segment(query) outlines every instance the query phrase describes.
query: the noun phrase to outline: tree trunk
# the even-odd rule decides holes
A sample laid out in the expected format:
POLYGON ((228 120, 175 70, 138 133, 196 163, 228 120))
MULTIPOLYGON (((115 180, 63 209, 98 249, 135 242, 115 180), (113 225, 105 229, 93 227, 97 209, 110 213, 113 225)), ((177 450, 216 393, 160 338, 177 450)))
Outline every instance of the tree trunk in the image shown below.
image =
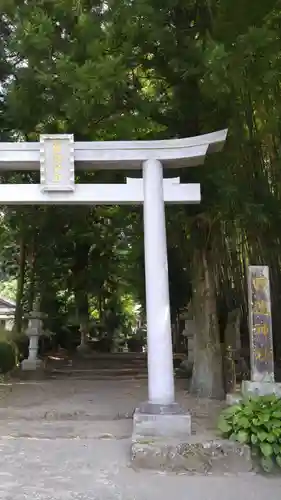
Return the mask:
POLYGON ((75 305, 80 326, 82 329, 82 331, 85 331, 85 328, 88 328, 89 316, 89 308, 88 295, 86 291, 76 288, 74 291, 75 301, 75 305))
POLYGON ((75 299, 75 303, 77 314, 78 320, 80 325, 81 339, 82 345, 85 340, 89 327, 89 308, 88 285, 88 258, 90 247, 88 243, 76 243, 75 249, 74 260, 72 268, 72 280, 75 299))
POLYGON ((103 314, 103 298, 101 290, 100 293, 98 295, 98 307, 99 317, 99 321, 101 322, 103 314))
POLYGON ((216 304, 215 288, 214 281, 208 260, 208 256, 205 250, 196 254, 193 263, 194 280, 193 283, 193 301, 192 301, 195 326, 194 351, 194 362, 191 386, 191 392, 203 397, 220 399, 224 397, 222 360, 216 304))
POLYGON ((22 302, 24 287, 25 278, 26 262, 26 247, 23 235, 20 240, 19 261, 19 270, 17 282, 16 301, 15 317, 13 330, 17 332, 21 332, 22 328, 23 313, 22 306, 22 302))
POLYGON ((34 302, 35 296, 35 282, 36 254, 36 242, 37 244, 36 236, 34 236, 33 243, 31 251, 30 260, 30 274, 29 278, 28 297, 28 311, 32 311, 33 309, 34 302))

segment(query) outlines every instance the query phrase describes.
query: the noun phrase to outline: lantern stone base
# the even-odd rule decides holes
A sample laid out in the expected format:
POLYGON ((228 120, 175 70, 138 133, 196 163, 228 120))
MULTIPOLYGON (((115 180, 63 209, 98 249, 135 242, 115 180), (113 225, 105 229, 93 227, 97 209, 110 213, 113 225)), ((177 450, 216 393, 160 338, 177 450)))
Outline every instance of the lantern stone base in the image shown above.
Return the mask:
POLYGON ((39 369, 39 370, 43 368, 43 361, 38 359, 26 359, 22 361, 21 366, 22 371, 35 371, 39 369))
POLYGON ((274 394, 281 398, 281 383, 269 382, 242 381, 242 394, 244 397, 247 396, 256 395, 261 396, 274 394))
POLYGON ((233 405, 238 404, 244 399, 242 398, 248 398, 252 396, 262 396, 271 395, 275 394, 277 397, 281 398, 281 383, 271 382, 242 381, 241 392, 237 392, 231 393, 226 394, 226 402, 229 406, 233 405))
POLYGON ((87 343, 83 343, 79 345, 78 344, 77 351, 80 355, 87 354, 91 352, 91 349, 87 343))

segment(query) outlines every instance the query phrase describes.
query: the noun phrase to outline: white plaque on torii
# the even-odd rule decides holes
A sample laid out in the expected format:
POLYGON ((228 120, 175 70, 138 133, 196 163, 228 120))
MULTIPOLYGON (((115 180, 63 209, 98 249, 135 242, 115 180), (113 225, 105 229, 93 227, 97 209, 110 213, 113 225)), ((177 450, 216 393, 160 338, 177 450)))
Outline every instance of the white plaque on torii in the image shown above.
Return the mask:
POLYGON ((73 192, 75 189, 74 154, 74 139, 73 135, 40 135, 40 183, 44 192, 73 192))

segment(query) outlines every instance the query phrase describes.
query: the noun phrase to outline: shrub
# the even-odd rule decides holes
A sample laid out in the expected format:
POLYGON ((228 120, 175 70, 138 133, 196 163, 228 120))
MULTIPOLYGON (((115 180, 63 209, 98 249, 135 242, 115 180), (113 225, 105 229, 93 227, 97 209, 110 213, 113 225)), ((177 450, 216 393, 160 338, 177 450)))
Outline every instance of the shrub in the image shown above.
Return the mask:
POLYGON ((10 338, 11 338, 12 332, 4 329, 5 328, 0 328, 0 342, 9 342, 10 338))
POLYGON ((11 343, 16 346, 17 350, 17 354, 20 360, 21 360, 28 357, 28 352, 29 340, 25 333, 20 332, 16 332, 0 328, 0 342, 6 342, 11 343))
POLYGON ((254 456, 258 457, 262 467, 266 472, 270 472, 276 463, 281 468, 281 399, 273 395, 268 396, 263 396, 253 397, 229 408, 223 411, 220 417, 218 427, 224 437, 246 444, 250 445, 254 456))
POLYGON ((29 349, 29 339, 24 333, 20 333, 12 332, 10 336, 10 339, 13 343, 17 347, 18 355, 20 361, 28 357, 29 349))
POLYGON ((17 363, 17 349, 14 343, 5 341, 0 341, 0 371, 3 375, 14 369, 17 363))

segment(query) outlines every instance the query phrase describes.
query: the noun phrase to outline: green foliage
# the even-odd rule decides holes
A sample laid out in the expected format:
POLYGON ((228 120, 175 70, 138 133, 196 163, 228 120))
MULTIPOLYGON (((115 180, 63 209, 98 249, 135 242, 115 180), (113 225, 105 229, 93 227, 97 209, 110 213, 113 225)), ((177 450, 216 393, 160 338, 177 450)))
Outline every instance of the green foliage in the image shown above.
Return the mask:
POLYGON ((0 342, 8 342, 12 339, 11 338, 12 333, 10 331, 6 330, 3 328, 1 328, 0 331, 0 342))
POLYGON ((16 366, 18 361, 17 348, 15 344, 11 341, 0 340, 0 373, 5 374, 13 370, 16 366))
POLYGON ((254 453, 260 460, 261 466, 266 472, 270 472, 276 463, 281 468, 281 399, 274 395, 267 396, 253 397, 229 408, 223 411, 220 417, 218 425, 219 429, 224 437, 237 441, 241 443, 250 445, 254 453))
POLYGON ((29 340, 27 336, 23 333, 19 332, 9 332, 10 334, 9 338, 15 347, 16 346, 18 360, 20 361, 28 357, 29 347, 29 340))
POLYGON ((6 343, 10 344, 13 348, 15 352, 16 359, 16 363, 21 360, 28 357, 28 353, 29 339, 24 333, 20 332, 10 331, 4 329, 0 329, 0 342, 6 344, 6 343))
POLYGON ((0 282, 0 297, 5 297, 12 300, 15 300, 16 296, 16 288, 17 284, 15 279, 8 279, 10 280, 0 282))

